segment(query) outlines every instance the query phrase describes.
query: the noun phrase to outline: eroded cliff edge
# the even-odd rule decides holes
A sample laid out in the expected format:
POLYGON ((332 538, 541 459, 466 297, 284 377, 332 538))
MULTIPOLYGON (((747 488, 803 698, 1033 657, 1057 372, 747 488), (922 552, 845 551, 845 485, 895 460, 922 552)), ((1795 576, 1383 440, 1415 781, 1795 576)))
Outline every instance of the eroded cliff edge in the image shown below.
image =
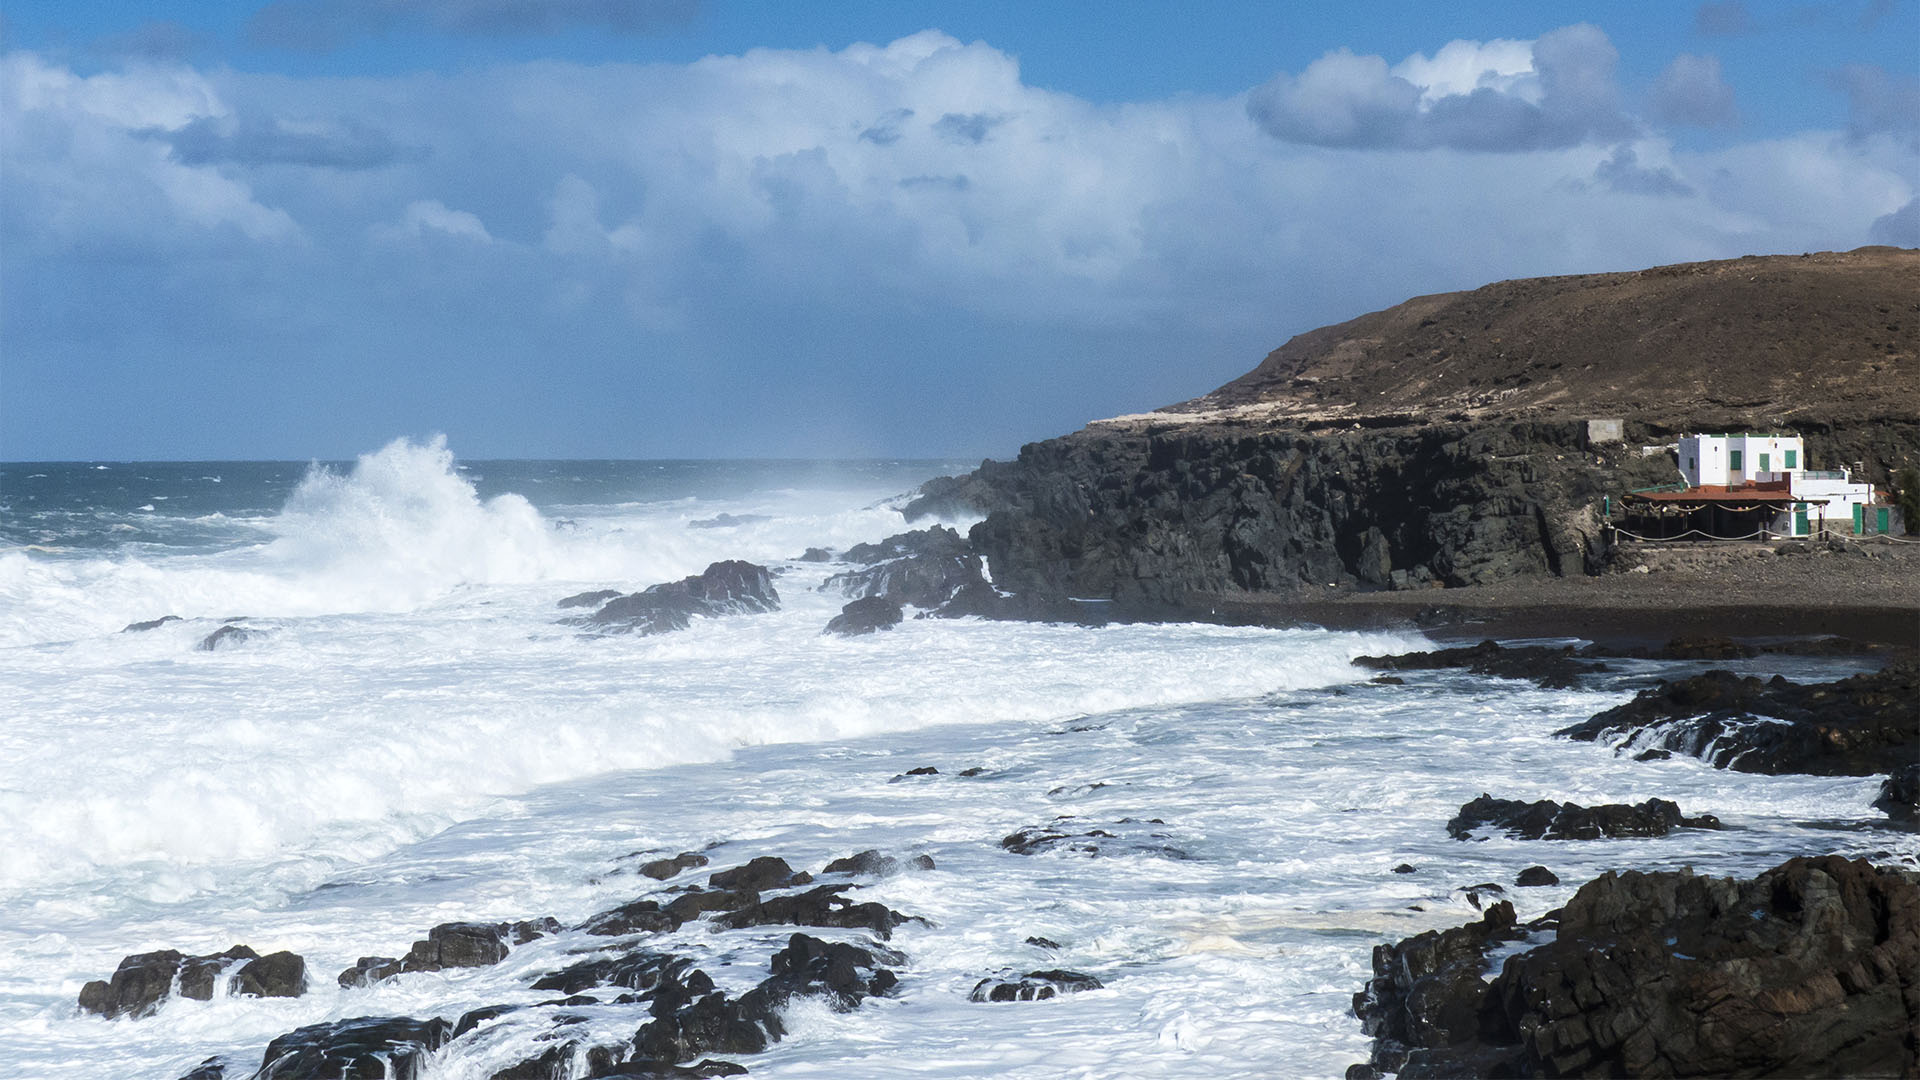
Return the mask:
POLYGON ((1024 446, 1014 462, 986 462, 970 475, 929 482, 907 516, 986 514, 969 536, 1000 588, 1038 600, 1097 599, 1143 610, 1197 609, 1224 597, 1487 585, 1501 580, 1600 574, 1610 565, 1600 517, 1604 498, 1676 478, 1671 455, 1642 452, 1689 430, 1790 429, 1806 437, 1809 459, 1821 467, 1845 464, 1884 486, 1899 468, 1920 462, 1920 252, 1866 249, 1853 253, 1743 259, 1617 274, 1500 283, 1470 292, 1426 298, 1295 338, 1248 376, 1208 395, 1160 411, 1093 423, 1078 433, 1024 446), (1620 441, 1594 441, 1588 420, 1619 419, 1620 441))

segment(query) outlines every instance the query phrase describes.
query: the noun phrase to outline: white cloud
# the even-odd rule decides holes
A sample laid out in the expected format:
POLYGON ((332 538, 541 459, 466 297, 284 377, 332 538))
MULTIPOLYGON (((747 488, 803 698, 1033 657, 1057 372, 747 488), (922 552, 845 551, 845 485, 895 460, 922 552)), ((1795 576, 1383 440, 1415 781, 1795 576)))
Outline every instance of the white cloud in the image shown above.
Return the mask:
POLYGON ((1650 91, 1648 103, 1652 115, 1663 123, 1686 126, 1709 127, 1733 127, 1739 122, 1732 88, 1724 82, 1718 57, 1681 54, 1675 58, 1656 80, 1650 91))
POLYGON ((451 209, 436 199, 424 199, 409 203, 397 224, 376 227, 379 234, 388 239, 405 237, 418 238, 432 233, 490 244, 493 239, 480 219, 471 212, 451 209))

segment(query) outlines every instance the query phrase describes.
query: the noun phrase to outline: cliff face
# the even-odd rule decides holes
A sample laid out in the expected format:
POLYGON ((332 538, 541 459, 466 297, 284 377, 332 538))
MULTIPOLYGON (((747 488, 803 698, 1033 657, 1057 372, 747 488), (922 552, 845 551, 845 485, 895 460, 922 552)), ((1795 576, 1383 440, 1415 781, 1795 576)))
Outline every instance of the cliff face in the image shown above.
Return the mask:
MULTIPOLYGON (((1618 312, 1621 284, 1550 278, 1494 286, 1509 326, 1588 326, 1584 335, 1550 346, 1542 337, 1519 369, 1533 395, 1507 394, 1502 407, 1399 411, 1399 406, 1492 370, 1482 364, 1475 375, 1436 360, 1417 365, 1362 362, 1380 351, 1405 352, 1382 335, 1383 322, 1426 333, 1436 313, 1478 293, 1426 299, 1294 339, 1255 372, 1205 397, 1165 411, 1092 424, 1085 431, 1024 447, 1017 460, 929 483, 908 517, 961 511, 986 512, 969 537, 1001 589, 1040 599, 1108 599, 1145 609, 1204 605, 1208 597, 1225 594, 1478 585, 1516 576, 1598 573, 1604 565, 1599 515, 1603 496, 1676 479, 1671 454, 1641 455, 1640 445, 1670 442, 1679 431, 1793 428, 1807 438, 1809 460, 1821 467, 1862 464, 1868 477, 1884 483, 1891 469, 1920 461, 1920 382, 1915 382, 1914 324, 1889 340, 1882 321, 1871 342, 1826 342, 1821 355, 1870 355, 1890 376, 1883 382, 1861 383, 1854 366, 1836 373, 1811 362, 1799 393, 1780 390, 1793 408, 1736 408, 1727 394, 1701 392, 1694 358, 1667 352, 1633 353, 1593 323, 1618 312), (1588 446, 1586 419, 1625 420, 1624 441, 1588 446), (1606 412, 1622 403, 1618 387, 1644 395, 1665 387, 1677 400, 1606 412), (1612 347, 1611 389, 1592 393, 1590 359, 1612 347), (1328 365, 1345 365, 1349 395, 1330 389, 1328 365), (1282 356, 1310 338, 1321 360, 1282 356), (1569 297, 1596 290, 1607 302, 1585 309, 1569 297)), ((1675 296, 1648 285, 1644 275, 1600 275, 1598 279, 1631 278, 1636 302, 1667 319, 1705 303, 1702 282, 1736 280, 1708 306, 1729 320, 1761 274, 1712 270, 1752 263, 1698 264, 1651 280, 1680 282, 1675 296)), ((1794 276, 1803 263, 1821 282, 1862 277, 1845 269, 1856 256, 1821 256, 1769 271, 1800 283, 1788 293, 1799 298, 1826 288, 1794 276)), ((1906 284, 1906 309, 1920 308, 1920 253, 1867 252, 1865 278, 1881 282, 1885 264, 1911 272, 1906 284)), ((1658 328, 1619 327, 1615 337, 1653 340, 1658 328)), ((1920 315, 1908 310, 1896 318, 1920 325, 1920 315)))

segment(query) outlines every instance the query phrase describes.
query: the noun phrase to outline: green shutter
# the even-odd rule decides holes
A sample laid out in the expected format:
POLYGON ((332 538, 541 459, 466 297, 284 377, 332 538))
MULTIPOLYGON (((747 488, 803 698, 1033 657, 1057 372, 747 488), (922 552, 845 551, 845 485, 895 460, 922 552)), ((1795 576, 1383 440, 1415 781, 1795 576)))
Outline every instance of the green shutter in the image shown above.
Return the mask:
POLYGON ((1759 455, 1759 463, 1758 472, 1766 472, 1770 471, 1770 455, 1764 452, 1759 455))
POLYGON ((1864 506, 1856 503, 1852 506, 1853 532, 1857 535, 1865 533, 1864 506))
POLYGON ((1740 450, 1729 450, 1729 469, 1733 471, 1741 470, 1742 466, 1743 452, 1740 450))
POLYGON ((1784 469, 1789 470, 1794 470, 1797 466, 1797 451, 1790 449, 1784 451, 1784 469))
POLYGON ((1890 533, 1890 508, 1882 507, 1877 510, 1877 531, 1882 534, 1890 533))

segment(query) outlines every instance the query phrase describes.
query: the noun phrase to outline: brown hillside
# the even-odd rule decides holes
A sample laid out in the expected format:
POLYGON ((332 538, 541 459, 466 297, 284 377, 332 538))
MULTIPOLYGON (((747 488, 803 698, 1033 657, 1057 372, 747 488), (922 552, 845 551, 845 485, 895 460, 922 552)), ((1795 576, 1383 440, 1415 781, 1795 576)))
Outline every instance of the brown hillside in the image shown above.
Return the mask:
POLYGON ((1209 394, 1162 410, 1230 419, 1360 419, 1372 417, 1621 416, 1656 422, 1702 422, 1721 415, 1751 421, 1825 418, 1920 417, 1920 250, 1872 247, 1845 253, 1753 257, 1659 267, 1641 271, 1511 280, 1464 292, 1431 295, 1294 337, 1249 373, 1209 394))

